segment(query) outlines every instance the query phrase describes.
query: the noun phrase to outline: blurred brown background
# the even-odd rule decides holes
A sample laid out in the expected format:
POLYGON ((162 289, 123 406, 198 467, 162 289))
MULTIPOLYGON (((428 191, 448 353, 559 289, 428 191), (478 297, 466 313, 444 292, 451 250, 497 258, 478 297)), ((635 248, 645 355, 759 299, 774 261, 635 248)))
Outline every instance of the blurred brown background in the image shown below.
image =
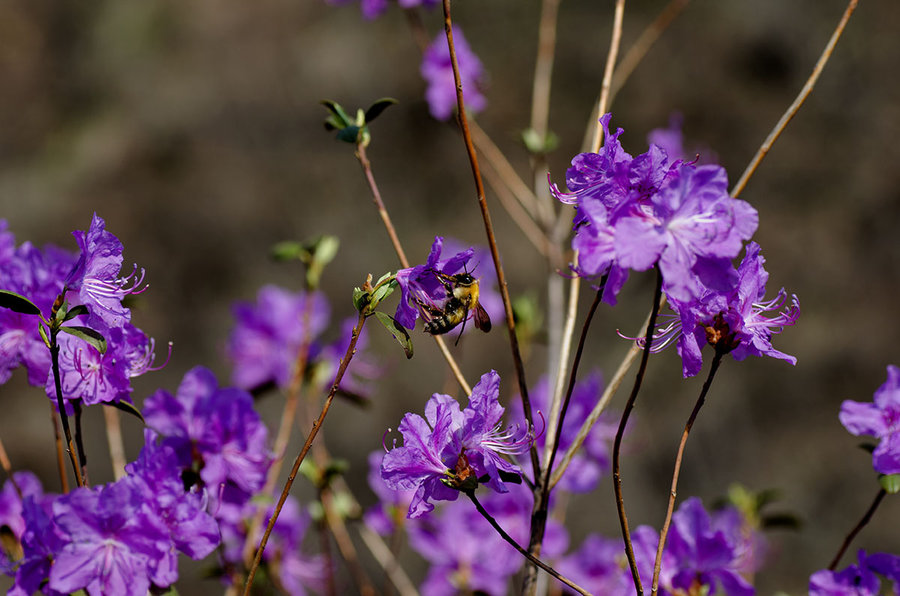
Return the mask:
MULTIPOLYGON (((7 0, 0 4, 0 211, 19 241, 75 247, 69 232, 87 227, 95 210, 124 244, 126 260, 146 268, 151 289, 142 296, 133 321, 160 342, 175 341, 173 358, 164 370, 136 380, 136 402, 161 386, 173 392, 185 371, 199 363, 211 367, 225 383, 230 372, 222 357, 234 300, 251 300, 265 282, 300 288, 299 269, 270 263, 266 253, 273 242, 328 233, 341 236, 341 252, 324 277, 335 323, 351 314, 350 288, 397 265, 349 145, 338 142, 322 128, 324 97, 355 109, 385 95, 400 100, 376 122, 370 154, 376 176, 410 258, 421 263, 436 233, 482 244, 483 229, 462 144, 452 127, 429 118, 418 71, 419 53, 396 6, 375 23, 362 20, 356 5, 332 7, 319 0, 82 2, 7 0)), ((842 399, 870 400, 890 363, 897 364, 900 195, 900 77, 900 5, 878 0, 861 3, 817 88, 742 195, 760 211, 758 241, 767 255, 771 294, 783 285, 800 297, 803 316, 774 343, 799 359, 798 366, 758 359, 724 365, 689 443, 679 496, 699 495, 709 504, 737 480, 753 489, 778 488, 783 496, 777 509, 796 512, 806 521, 802 531, 772 533, 770 562, 758 578, 759 593, 804 593, 809 573, 825 566, 877 491, 869 458, 836 420, 842 399)), ((734 181, 802 85, 846 6, 840 0, 694 0, 652 49, 615 101, 613 125, 624 127, 623 146, 635 155, 646 149, 646 133, 680 110, 688 143, 711 147, 734 181)), ((517 134, 528 125, 539 3, 519 0, 459 1, 454 8, 456 21, 490 73, 489 106, 478 120, 527 180, 530 162, 517 134)), ((632 524, 661 524, 676 442, 703 379, 679 382, 679 363, 673 349, 652 359, 623 473, 632 524)), ((340 402, 324 428, 331 451, 354 465, 348 481, 361 500, 369 503, 364 458, 407 410, 420 412, 429 394, 447 388, 445 369, 432 344, 416 332, 417 356, 408 363, 385 333, 371 338, 389 372, 366 413, 340 402)), ((561 143, 549 158, 553 179, 562 182, 569 159, 578 152, 606 59, 613 2, 565 0, 561 5, 550 122, 561 143)), ((37 469, 50 490, 57 490, 45 398, 18 375, 0 390, 4 406, 0 432, 15 467, 37 469)), ((600 309, 584 364, 611 373, 628 346, 613 333, 636 331, 648 307, 653 280, 633 274, 616 309, 600 309)), ((547 269, 491 195, 493 213, 513 295, 528 292, 542 300, 547 269)), ((491 367, 500 371, 506 392, 514 387, 504 328, 485 336, 472 334, 456 348, 470 382, 491 367)), ((575 500, 569 518, 578 520, 573 547, 589 529, 618 534, 611 487, 606 480, 596 493, 575 500)), ((852 547, 900 553, 896 499, 888 499, 852 547)), ((626 4, 624 51, 666 3, 634 0, 626 4)), ((86 423, 96 437, 88 447, 94 482, 107 477, 101 416, 93 412, 86 423)), ((529 363, 529 382, 541 376, 546 354, 536 345, 529 363)), ((140 427, 126 421, 131 458, 140 447, 140 427)), ((438 11, 422 15, 431 35, 441 29, 438 11)), ((270 397, 261 407, 273 421, 280 408, 270 397)), ((182 593, 216 589, 210 583, 183 585, 182 593)))

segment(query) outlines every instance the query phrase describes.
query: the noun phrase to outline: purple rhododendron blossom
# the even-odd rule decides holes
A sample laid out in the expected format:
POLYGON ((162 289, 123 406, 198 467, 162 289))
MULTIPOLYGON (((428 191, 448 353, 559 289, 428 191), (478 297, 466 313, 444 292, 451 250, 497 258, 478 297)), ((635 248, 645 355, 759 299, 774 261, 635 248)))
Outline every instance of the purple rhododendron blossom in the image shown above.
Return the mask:
POLYGON ((816 572, 811 575, 809 581, 809 596, 875 596, 881 593, 881 581, 877 574, 883 575, 894 582, 894 594, 898 594, 898 587, 900 580, 900 557, 886 553, 876 553, 868 556, 864 550, 859 550, 858 555, 858 564, 852 564, 840 571, 833 571, 825 569, 816 572))
POLYGON ((440 310, 447 298, 447 291, 443 281, 438 275, 449 276, 462 271, 474 254, 474 248, 469 248, 455 254, 449 258, 440 260, 444 238, 439 236, 434 239, 430 253, 425 264, 399 270, 395 276, 401 291, 401 299, 395 314, 395 318, 399 324, 408 329, 414 329, 419 314, 418 307, 422 307, 430 311, 440 310))
POLYGON ((768 275, 763 266, 765 259, 761 256, 759 245, 751 241, 746 248, 746 254, 738 269, 738 282, 735 288, 725 293, 707 291, 698 299, 688 302, 681 302, 670 296, 670 304, 678 318, 663 323, 654 337, 663 340, 654 345, 653 351, 661 350, 677 337, 677 348, 683 362, 684 377, 696 375, 702 368, 701 348, 710 342, 740 361, 749 356, 768 356, 796 364, 796 358, 774 348, 771 343, 772 336, 795 323, 800 313, 799 302, 795 294, 787 306, 787 292, 782 287, 774 299, 764 300, 768 275), (781 310, 770 318, 767 313, 781 310))
MULTIPOLYGON (((593 426, 580 449, 572 459, 558 485, 561 489, 572 492, 589 492, 595 488, 604 474, 608 472, 610 465, 611 444, 617 431, 618 423, 614 416, 605 412, 593 426)), ((603 393, 602 374, 598 371, 586 376, 575 385, 560 433, 559 454, 563 453, 571 446, 583 423, 603 393)), ((547 377, 542 377, 529 393, 532 410, 532 419, 537 420, 542 412, 545 418, 549 416, 551 391, 547 377)), ((519 403, 511 409, 512 422, 522 425, 526 424, 519 397, 519 403)))
POLYGON ((859 402, 847 400, 842 403, 839 418, 844 427, 853 435, 870 435, 878 438, 879 442, 872 454, 873 468, 881 474, 893 474, 900 473, 900 368, 890 365, 887 369, 887 381, 874 392, 873 402, 859 402))
POLYGON ((63 534, 53 521, 52 508, 53 497, 38 499, 32 496, 24 499, 22 512, 25 523, 25 530, 21 539, 23 557, 15 571, 15 583, 8 592, 8 596, 29 596, 39 591, 48 596, 61 596, 68 593, 52 589, 47 583, 53 561, 64 545, 65 539, 63 534))
POLYGON ((171 585, 177 577, 177 569, 168 534, 161 520, 144 507, 141 495, 126 479, 97 489, 79 488, 68 494, 58 497, 53 504, 54 522, 64 537, 65 544, 56 554, 49 575, 49 588, 67 593, 85 589, 91 593, 118 594, 134 596, 144 596, 152 584, 163 587, 171 585))
POLYGON ((378 498, 378 503, 367 510, 364 514, 364 521, 372 530, 383 536, 387 536, 393 533, 396 529, 397 524, 402 524, 414 495, 415 490, 395 490, 390 488, 382 477, 381 470, 385 452, 380 450, 372 453, 368 456, 369 472, 367 476, 369 486, 378 498))
POLYGON ((26 524, 23 514, 23 501, 30 497, 41 498, 43 494, 43 489, 39 480, 32 472, 23 470, 14 473, 12 479, 6 480, 0 493, 0 527, 6 527, 17 540, 21 540, 26 528, 26 524))
MULTIPOLYGON (((446 37, 442 32, 434 40, 424 54, 420 69, 421 73, 428 85, 425 93, 431 115, 438 120, 448 120, 457 106, 456 86, 453 74, 450 54, 446 37)), ((488 104, 482 92, 484 87, 485 73, 481 62, 472 50, 459 28, 453 27, 453 37, 466 110, 475 113, 482 111, 488 104)))
POLYGON ((122 299, 129 294, 135 293, 143 281, 144 271, 135 267, 131 274, 120 278, 123 247, 117 237, 105 230, 105 223, 103 219, 94 214, 90 227, 86 232, 79 231, 73 232, 81 251, 76 264, 66 280, 66 286, 68 290, 67 299, 73 305, 82 304, 88 307, 90 314, 88 326, 101 331, 105 328, 119 327, 130 320, 130 310, 122 305, 122 299))
POLYGON ((387 451, 382 464, 382 477, 390 488, 397 490, 415 490, 407 517, 418 517, 434 509, 429 500, 456 500, 458 491, 445 485, 442 480, 461 483, 471 478, 480 479, 488 475, 487 485, 497 492, 508 492, 500 473, 521 474, 519 467, 502 458, 501 454, 512 455, 524 452, 533 440, 531 429, 526 429, 517 438, 514 428, 502 429, 501 420, 504 410, 499 404, 499 377, 494 370, 484 375, 473 389, 467 407, 461 411, 457 402, 450 396, 435 393, 426 405, 426 420, 411 412, 405 415, 398 429, 404 440, 403 445, 387 451))
POLYGON ((212 372, 202 367, 196 367, 187 373, 174 396, 161 389, 146 399, 144 414, 147 425, 163 436, 162 445, 171 446, 177 455, 182 469, 191 469, 195 463, 200 467, 200 475, 212 499, 218 493, 220 486, 230 483, 249 496, 262 488, 271 458, 267 445, 268 432, 254 408, 252 397, 245 391, 235 388, 220 388, 212 372))
POLYGON ((267 285, 259 290, 256 303, 237 303, 233 310, 236 323, 227 343, 226 354, 233 364, 232 381, 237 387, 250 390, 271 382, 283 388, 289 385, 296 366, 297 356, 304 341, 314 342, 327 327, 330 314, 330 306, 322 293, 294 293, 272 285, 267 285))
POLYGON ((751 237, 757 226, 757 212, 745 202, 729 197, 725 169, 714 165, 699 166, 672 159, 658 146, 652 144, 647 152, 634 158, 623 150, 619 141, 622 129, 610 136, 608 129, 610 114, 600 119, 607 136, 604 145, 598 154, 581 154, 574 159, 566 177, 569 193, 564 193, 551 184, 551 192, 564 203, 576 205, 574 249, 578 251, 577 274, 591 278, 608 274, 614 283, 605 300, 614 301, 615 293, 624 281, 625 270, 645 271, 658 264, 668 295, 685 302, 697 298, 706 288, 726 292, 738 279, 730 260, 739 254, 743 242, 751 237))
POLYGON ((499 536, 487 521, 476 512, 471 502, 461 500, 443 505, 439 515, 433 515, 410 524, 408 529, 410 545, 432 565, 420 589, 423 596, 453 596, 460 593, 482 593, 499 596, 507 593, 508 580, 523 564, 524 558, 499 536))

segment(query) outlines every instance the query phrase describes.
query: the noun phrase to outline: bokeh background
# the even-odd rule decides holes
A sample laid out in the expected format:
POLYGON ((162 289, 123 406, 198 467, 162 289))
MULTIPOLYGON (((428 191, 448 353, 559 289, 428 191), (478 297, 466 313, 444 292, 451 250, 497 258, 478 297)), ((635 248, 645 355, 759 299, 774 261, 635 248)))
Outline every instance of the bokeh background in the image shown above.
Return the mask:
MULTIPOLYGON (((362 20, 357 5, 330 6, 319 0, 83 2, 8 0, 0 4, 0 213, 20 241, 75 247, 70 231, 85 228, 96 211, 126 246, 125 259, 146 268, 150 289, 140 298, 133 321, 161 343, 175 342, 167 368, 136 380, 136 403, 161 386, 173 392, 185 370, 202 363, 227 381, 230 371, 223 356, 234 300, 251 300, 266 282, 300 289, 300 269, 268 260, 268 248, 277 241, 335 233, 343 244, 323 283, 333 305, 332 339, 344 317, 352 315, 350 288, 398 266, 350 147, 324 132, 323 97, 355 109, 385 95, 400 100, 375 123, 369 157, 404 246, 414 262, 423 260, 436 233, 483 244, 483 230, 462 142, 452 126, 429 117, 417 50, 402 12, 395 7, 374 23, 362 20)), ((690 439, 679 494, 701 496, 708 505, 737 481, 754 490, 777 488, 782 498, 772 510, 795 513, 805 522, 800 530, 773 532, 768 563, 758 579, 759 593, 804 593, 809 573, 825 566, 878 490, 868 456, 836 420, 842 399, 868 400, 898 358, 900 261, 900 154, 896 143, 900 125, 900 4, 878 0, 861 3, 817 88, 742 195, 760 211, 759 241, 768 260, 771 293, 784 286, 801 297, 801 321, 775 340, 777 347, 798 357, 798 365, 758 359, 724 365, 690 439)), ((613 124, 626 129, 622 142, 634 155, 646 149, 646 134, 680 111, 688 144, 710 147, 735 181, 777 119, 800 89, 845 7, 841 0, 694 0, 654 46, 615 100, 613 124)), ((532 173, 519 133, 528 126, 539 2, 515 0, 459 1, 454 6, 456 21, 489 72, 488 109, 477 119, 527 181, 532 173)), ((388 371, 365 411, 339 402, 324 426, 329 450, 352 463, 347 481, 365 505, 374 499, 365 484, 365 457, 407 410, 420 412, 429 394, 453 387, 432 343, 416 332, 417 356, 408 363, 386 334, 372 333, 372 346, 388 371)), ((653 357, 623 466, 624 484, 632 524, 661 524, 675 446, 703 379, 680 382, 678 356, 672 351, 653 357)), ((552 177, 562 182, 569 159, 578 152, 601 80, 614 3, 566 0, 561 3, 550 124, 560 144, 548 157, 552 177)), ((15 467, 37 470, 50 490, 57 488, 45 397, 18 375, 1 389, 0 433, 15 467)), ((635 332, 649 307, 652 279, 633 274, 616 309, 600 309, 583 365, 610 374, 629 346, 614 331, 635 332)), ((512 294, 531 294, 545 305, 546 264, 489 194, 512 294)), ((455 349, 471 382, 491 367, 501 372, 506 399, 515 391, 505 333, 500 325, 491 335, 471 334, 455 349)), ((619 533, 608 479, 596 492, 572 502, 573 547, 587 531, 619 533)), ((852 547, 900 552, 898 504, 890 497, 852 547)), ((626 5, 623 52, 666 4, 659 0, 633 0, 626 5)), ((108 478, 101 415, 88 412, 89 455, 94 482, 108 478)), ((542 375, 547 352, 538 340, 531 350, 527 376, 532 384, 542 375)), ((140 426, 125 420, 130 457, 140 448, 140 426)), ((280 404, 272 396, 260 404, 269 420, 277 420, 280 404)), ((430 35, 440 32, 439 12, 422 14, 430 35)), ((205 593, 216 585, 184 582, 181 593, 205 593)), ((422 565, 412 561, 412 574, 421 580, 422 565)))

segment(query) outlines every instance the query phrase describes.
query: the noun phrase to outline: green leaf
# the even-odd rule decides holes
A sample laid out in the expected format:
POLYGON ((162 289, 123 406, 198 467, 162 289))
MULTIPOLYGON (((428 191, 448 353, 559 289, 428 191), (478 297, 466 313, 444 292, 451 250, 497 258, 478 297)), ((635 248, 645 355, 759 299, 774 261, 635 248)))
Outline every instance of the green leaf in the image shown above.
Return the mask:
POLYGON ((371 308, 375 308, 379 304, 393 292, 399 285, 395 280, 391 280, 391 282, 376 287, 371 296, 371 308))
POLYGON ((51 343, 47 331, 43 323, 39 321, 39 332, 46 346, 50 349, 51 343))
POLYGON ((28 299, 14 292, 4 290, 0 290, 0 307, 6 308, 18 313, 32 315, 40 315, 40 309, 28 299))
POLYGON ((368 307, 371 301, 372 297, 370 293, 358 287, 354 287, 352 297, 353 304, 357 311, 361 312, 368 307))
POLYGON ((364 120, 366 123, 370 123, 376 119, 384 110, 393 105, 398 103, 397 99, 386 97, 375 101, 366 111, 364 116, 364 120))
POLYGON ((340 104, 330 100, 322 100, 321 103, 334 115, 325 122, 333 121, 338 125, 334 128, 342 129, 351 124, 354 121, 349 117, 340 104))
POLYGON ((102 402, 104 405, 116 408, 139 419, 142 423, 146 423, 139 409, 133 404, 126 402, 118 401, 120 402, 102 402))
POLYGON ((100 354, 105 353, 107 346, 105 338, 98 332, 90 328, 81 326, 64 326, 59 330, 83 340, 96 348, 100 354))
POLYGON ((78 316, 90 314, 87 308, 85 305, 77 305, 67 311, 63 319, 63 323, 71 320, 78 316))
POLYGON ((895 494, 900 491, 900 474, 892 474, 888 475, 879 475, 879 482, 883 489, 889 494, 895 494))
POLYGON ((294 241, 286 241, 275 244, 270 250, 270 255, 275 261, 280 261, 303 260, 304 255, 308 252, 302 243, 294 241))
POLYGON ((395 319, 383 312, 375 312, 374 314, 379 321, 393 336, 403 348, 407 358, 411 359, 413 355, 413 346, 409 335, 406 329, 399 324, 395 319))
POLYGON ((338 132, 337 136, 338 140, 339 140, 353 144, 356 144, 360 131, 360 127, 355 125, 350 125, 343 128, 338 132))

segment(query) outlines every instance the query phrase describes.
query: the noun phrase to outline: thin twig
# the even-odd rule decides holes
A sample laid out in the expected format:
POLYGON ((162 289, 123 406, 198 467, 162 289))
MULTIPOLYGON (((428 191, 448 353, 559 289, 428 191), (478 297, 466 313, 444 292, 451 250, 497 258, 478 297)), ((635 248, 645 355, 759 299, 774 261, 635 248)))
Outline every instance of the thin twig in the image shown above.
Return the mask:
POLYGON ((532 563, 580 594, 590 596, 590 593, 567 578, 558 573, 556 570, 531 554, 522 547, 507 533, 503 529, 494 518, 484 508, 475 495, 473 491, 464 492, 472 501, 478 511, 491 525, 500 535, 503 539, 527 559, 532 563))
POLYGON ((716 349, 709 373, 683 431, 677 452, 670 491, 667 506, 666 516, 661 530, 655 560, 651 588, 651 595, 655 595, 658 590, 658 585, 664 547, 673 512, 677 494, 677 487, 683 455, 687 439, 701 407, 704 405, 706 396, 720 364, 725 352, 716 349))
POLYGON ((334 495, 330 488, 326 487, 322 492, 320 497, 327 526, 335 540, 342 557, 346 563, 360 596, 375 596, 375 589, 359 561, 358 556, 341 514, 335 510, 333 501, 334 495))
POLYGON ((852 541, 855 537, 870 521, 874 513, 887 493, 885 489, 880 489, 872 503, 856 526, 852 529, 843 542, 839 550, 829 565, 828 570, 833 571, 835 570, 841 558, 852 541))
POLYGON ((538 219, 538 200, 533 191, 529 188, 490 137, 474 120, 473 121, 469 123, 473 141, 477 150, 485 157, 486 165, 490 165, 496 172, 500 179, 533 220, 538 219))
POLYGON ((18 483, 14 477, 12 467, 8 455, 2 442, 0 439, 0 464, 7 475, 20 501, 24 499, 22 491, 18 483))
POLYGON ((622 440, 629 416, 633 408, 639 392, 651 349, 658 305, 662 294, 662 275, 657 265, 657 280, 650 320, 646 332, 641 361, 630 396, 625 406, 615 439, 612 456, 613 482, 617 508, 627 557, 638 596, 642 596, 643 590, 635 558, 623 499, 619 457, 620 453, 622 440))
MULTIPOLYGON (((497 275, 499 291, 503 300, 511 351, 517 375, 519 389, 525 411, 525 417, 529 426, 533 426, 530 402, 522 359, 515 330, 515 324, 510 297, 489 211, 485 197, 484 188, 477 157, 465 110, 462 81, 460 77, 458 61, 453 40, 452 24, 450 9, 450 0, 443 0, 444 25, 451 61, 456 89, 458 111, 457 116, 465 144, 476 188, 476 195, 484 223, 486 235, 497 275)), ((536 449, 532 443, 530 451, 535 479, 539 476, 540 466, 536 449)))
MULTIPOLYGON (((566 451, 558 466, 553 471, 550 483, 551 490, 558 483, 574 456, 578 451, 609 402, 615 394, 637 357, 641 352, 641 348, 633 341, 628 351, 611 379, 607 385, 602 395, 582 425, 572 443, 566 451)), ((644 336, 650 323, 652 312, 648 314, 637 336, 644 336)), ((665 295, 660 299, 660 310, 665 302, 665 295)))
POLYGON ((110 461, 115 481, 125 476, 125 466, 127 462, 121 428, 121 423, 117 409, 113 407, 105 407, 103 410, 107 441, 110 453, 110 461))
POLYGON ((65 403, 63 398, 59 368, 59 345, 57 341, 57 331, 51 329, 50 336, 50 341, 51 365, 57 397, 57 403, 59 411, 59 417, 62 423, 68 453, 75 475, 78 488, 84 486, 84 482, 81 471, 81 468, 76 458, 76 452, 65 408, 65 403))
POLYGON ((737 197, 741 194, 749 180, 787 125, 797 113, 811 92, 821 73, 828 61, 834 48, 857 5, 858 0, 850 0, 841 19, 815 66, 811 74, 798 95, 767 137, 742 175, 731 191, 732 197, 737 197))
POLYGON ((418 592, 412 582, 398 563, 397 559, 378 534, 369 529, 367 525, 363 524, 358 527, 361 538, 393 584, 400 596, 418 596, 418 592))
POLYGON ((361 312, 356 325, 353 329, 347 351, 342 358, 334 379, 319 416, 315 422, 302 448, 295 461, 277 504, 271 516, 258 548, 252 565, 249 570, 243 594, 249 596, 254 577, 260 563, 266 544, 292 486, 300 467, 319 431, 329 410, 335 394, 355 352, 358 339, 366 320, 366 316, 361 312))
POLYGON ((53 424, 57 459, 57 466, 61 484, 61 490, 62 494, 67 494, 69 490, 68 480, 65 468, 65 459, 62 438, 60 431, 59 418, 52 402, 48 402, 50 406, 50 413, 51 423, 53 424))
POLYGON ((75 441, 78 453, 78 458, 80 465, 84 486, 88 486, 89 482, 87 464, 86 453, 83 442, 82 421, 82 408, 81 399, 73 400, 75 424, 75 441))
MULTIPOLYGON (((624 12, 624 0, 617 0, 615 10, 611 41, 604 74, 599 101, 597 103, 597 113, 601 115, 605 113, 609 104, 609 99, 614 66, 617 59, 621 39, 622 29, 622 24, 624 12)), ((595 127, 595 134, 592 146, 592 152, 598 152, 602 142, 603 129, 599 125, 595 127)))

